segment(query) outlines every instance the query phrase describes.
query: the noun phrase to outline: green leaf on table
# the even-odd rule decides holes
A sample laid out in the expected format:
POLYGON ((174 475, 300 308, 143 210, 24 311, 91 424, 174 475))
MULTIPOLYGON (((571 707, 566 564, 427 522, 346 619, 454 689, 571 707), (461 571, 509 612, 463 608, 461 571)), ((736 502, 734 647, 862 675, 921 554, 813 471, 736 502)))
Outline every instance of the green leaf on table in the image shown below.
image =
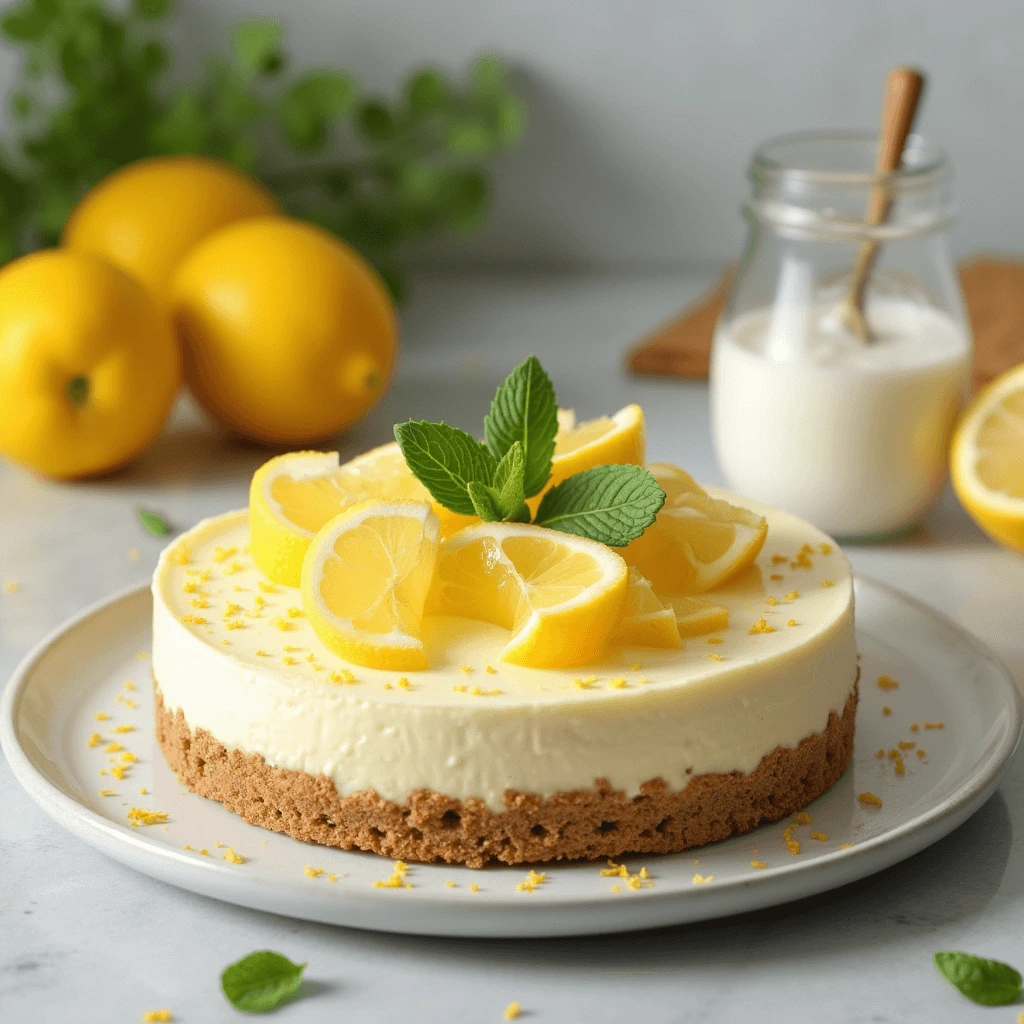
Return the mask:
POLYGON ((158 513, 144 509, 138 509, 138 519, 145 530, 152 535, 158 537, 163 537, 169 535, 171 528, 167 521, 158 513))
POLYGON ((945 978, 967 998, 980 1005, 993 1006, 1007 1005, 1015 1002, 1022 996, 1022 978, 1019 972, 1007 964, 957 951, 942 951, 934 954, 935 965, 945 978))
POLYGON ((530 356, 512 371, 498 388, 484 422, 486 445, 496 460, 504 457, 517 441, 521 445, 524 464, 524 496, 531 497, 542 489, 550 476, 557 431, 557 403, 552 383, 536 356, 530 356))
POLYGON ((463 431, 446 424, 423 421, 408 421, 395 426, 394 433, 410 471, 422 482, 435 500, 450 510, 465 515, 478 514, 467 488, 470 482, 490 486, 498 461, 485 446, 463 431))
POLYGON ((350 76, 327 70, 320 70, 303 75, 285 92, 280 101, 280 116, 287 137, 292 146, 300 151, 309 152, 318 149, 327 141, 332 122, 350 111, 355 102, 358 90, 355 81, 350 76))
POLYGON ((225 996, 236 1009, 248 1013, 265 1013, 274 1009, 299 988, 306 964, 294 964, 287 957, 272 951, 258 951, 252 953, 226 968, 221 974, 221 985, 225 996))
POLYGON ((602 465, 573 475, 546 493, 535 516, 535 524, 602 542, 608 546, 622 547, 638 537, 653 523, 665 500, 665 494, 652 475, 641 467, 632 465, 602 465))
POLYGON ((254 75, 270 76, 280 71, 285 63, 281 44, 282 30, 280 23, 273 19, 261 18, 241 23, 234 31, 232 41, 235 60, 240 69, 254 75))

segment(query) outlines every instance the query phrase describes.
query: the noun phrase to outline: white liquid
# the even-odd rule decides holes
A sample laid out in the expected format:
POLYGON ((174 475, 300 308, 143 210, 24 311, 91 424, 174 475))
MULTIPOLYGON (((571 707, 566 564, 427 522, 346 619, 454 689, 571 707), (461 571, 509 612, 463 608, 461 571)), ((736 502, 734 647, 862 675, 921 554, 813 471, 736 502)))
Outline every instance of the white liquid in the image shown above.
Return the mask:
MULTIPOLYGON (((800 515, 828 533, 849 538, 887 534, 914 523, 938 497, 947 476, 949 437, 969 381, 972 349, 966 332, 944 313, 909 302, 890 299, 872 303, 867 316, 876 338, 867 344, 842 330, 831 307, 808 307, 801 328, 801 354, 783 360, 765 354, 775 325, 769 308, 743 315, 717 331, 711 362, 711 414, 715 448, 722 469, 733 490, 800 515)), ((778 352, 777 338, 772 341, 772 353, 778 352)))

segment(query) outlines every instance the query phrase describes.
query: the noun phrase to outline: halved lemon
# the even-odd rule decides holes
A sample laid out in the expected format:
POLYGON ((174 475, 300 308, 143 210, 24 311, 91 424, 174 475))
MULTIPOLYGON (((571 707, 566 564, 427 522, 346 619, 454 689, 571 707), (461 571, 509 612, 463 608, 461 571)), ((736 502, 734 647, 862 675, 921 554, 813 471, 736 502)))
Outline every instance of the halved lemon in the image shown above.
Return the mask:
POLYGON ((670 599, 678 632, 681 637, 690 637, 703 635, 727 629, 729 621, 729 613, 727 609, 704 599, 688 596, 675 596, 670 599))
MULTIPOLYGON (((397 443, 390 443, 371 450, 340 466, 338 452, 293 452, 271 459, 254 474, 250 488, 250 515, 251 549, 255 562, 271 581, 291 586, 299 586, 303 559, 311 541, 320 528, 344 509, 368 500, 407 500, 431 502, 430 494, 408 468, 397 443)), ((443 533, 452 532, 477 519, 457 515, 434 503, 434 510, 441 520, 443 533)))
POLYGON ((553 487, 568 477, 584 470, 606 464, 630 464, 643 465, 646 453, 646 433, 643 411, 639 405, 631 404, 610 417, 602 417, 577 424, 572 410, 559 410, 559 432, 556 438, 551 475, 548 486, 553 487))
POLYGON ((369 501, 340 513, 318 532, 307 551, 303 562, 301 584, 303 609, 318 637, 329 650, 350 662, 372 668, 414 670, 428 667, 421 637, 422 616, 436 561, 439 541, 439 522, 427 502, 369 501))
POLYGON ((954 489, 967 511, 983 530, 998 542, 1015 550, 1024 552, 1024 363, 998 377, 980 392, 965 412, 956 430, 952 445, 951 470, 954 489))
POLYGON ((665 605, 656 595, 649 581, 634 568, 629 568, 627 593, 620 619, 611 639, 624 646, 675 648, 680 645, 680 633, 676 623, 676 616, 673 608, 665 605))
POLYGON ((621 557, 603 544, 529 524, 489 523, 462 530, 442 543, 428 605, 429 612, 479 619, 508 628, 513 633, 501 656, 504 661, 532 667, 570 667, 598 658, 618 621, 627 590, 627 568, 621 557))
POLYGON ((658 594, 694 594, 708 590, 738 576, 751 565, 763 546, 767 533, 767 520, 752 512, 708 495, 684 470, 668 463, 655 463, 646 467, 666 493, 666 501, 654 524, 622 551, 624 559, 650 581, 658 594))

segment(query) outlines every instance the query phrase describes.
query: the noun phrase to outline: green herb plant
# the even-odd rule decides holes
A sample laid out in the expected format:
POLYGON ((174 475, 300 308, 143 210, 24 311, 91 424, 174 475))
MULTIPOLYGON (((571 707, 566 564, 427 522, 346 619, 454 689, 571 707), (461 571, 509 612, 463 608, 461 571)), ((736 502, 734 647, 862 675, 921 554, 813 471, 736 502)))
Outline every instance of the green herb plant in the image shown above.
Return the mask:
POLYGON ((171 528, 165 518, 158 513, 148 510, 140 508, 137 513, 139 521, 143 528, 151 535, 157 537, 164 537, 170 534, 171 528))
POLYGON ((103 0, 20 0, 0 17, 0 33, 24 54, 10 102, 14 132, 0 143, 0 263, 36 248, 55 244, 74 204, 100 179, 129 162, 153 155, 200 154, 222 159, 263 180, 292 212, 337 233, 372 261, 398 298, 405 288, 397 254, 403 244, 440 232, 470 233, 479 226, 490 202, 488 164, 495 154, 516 144, 525 130, 525 106, 509 85, 506 68, 496 56, 481 56, 461 81, 429 66, 410 73, 393 100, 366 93, 348 70, 321 66, 290 74, 280 23, 263 17, 235 27, 227 55, 210 58, 194 81, 170 81, 171 53, 161 34, 172 0, 129 0, 123 9, 103 0), (345 129, 349 144, 341 146, 339 129, 345 129))
POLYGON ((1016 969, 1004 963, 957 951, 942 951, 934 954, 935 965, 945 978, 967 998, 980 1005, 993 1006, 1009 1005, 1018 1001, 1022 995, 1022 976, 1016 969))
MULTIPOLYGON (((553 385, 535 355, 529 357, 500 384, 484 422, 484 444, 462 430, 441 422, 409 421, 396 425, 394 433, 411 472, 422 482, 436 501, 453 512, 480 517, 483 521, 531 522, 527 499, 541 493, 550 478, 557 431, 557 403, 553 385)), ((654 521, 665 500, 665 493, 650 473, 635 465, 603 465, 572 475, 545 493, 533 518, 533 523, 621 548, 640 536, 654 521)))
POLYGON ((221 984, 224 995, 235 1008, 246 1013, 265 1013, 271 1011, 296 992, 301 983, 305 964, 295 964, 281 954, 271 951, 257 951, 228 966, 221 974, 221 984))

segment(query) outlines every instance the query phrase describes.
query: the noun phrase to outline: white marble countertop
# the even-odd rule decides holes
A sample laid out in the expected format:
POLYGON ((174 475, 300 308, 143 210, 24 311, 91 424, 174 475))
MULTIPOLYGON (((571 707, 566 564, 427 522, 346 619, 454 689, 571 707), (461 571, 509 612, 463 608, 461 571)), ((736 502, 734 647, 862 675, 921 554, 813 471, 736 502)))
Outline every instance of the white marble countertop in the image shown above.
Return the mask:
MULTIPOLYGON (((308 965, 305 997, 276 1012, 280 1021, 498 1022, 511 999, 522 1003, 524 1021, 613 1022, 634 1019, 650 1024, 772 1021, 857 1024, 1015 1021, 1020 1008, 985 1009, 969 1003, 943 981, 930 962, 934 950, 957 948, 1024 966, 1024 761, 1021 757, 994 798, 956 833, 905 863, 836 893, 758 914, 708 924, 621 936, 537 941, 460 941, 361 933, 248 911, 164 885, 107 859, 65 832, 28 799, 0 759, 0 1022, 133 1022, 147 1009, 169 1006, 182 1024, 240 1020, 218 991, 222 966, 255 949, 272 948, 308 965)), ((537 352, 559 387, 560 401, 588 417, 639 400, 648 414, 650 456, 680 462, 706 483, 722 482, 710 449, 706 388, 701 384, 631 378, 622 370, 624 347, 672 314, 706 281, 662 275, 423 279, 405 317, 405 347, 397 381, 381 408, 341 442, 343 457, 388 439, 392 422, 412 415, 477 427, 497 381, 525 354, 537 352)), ((45 633, 90 602, 150 575, 162 542, 143 533, 134 516, 139 505, 158 510, 180 529, 207 515, 244 504, 250 475, 267 453, 212 431, 185 400, 165 433, 135 466, 103 480, 70 485, 47 482, 0 464, 0 579, 21 581, 17 593, 0 592, 0 681, 45 633)), ((857 571, 889 583, 940 609, 989 644, 1024 685, 1024 559, 1000 550, 982 536, 948 493, 916 536, 891 545, 846 550, 857 571)))

